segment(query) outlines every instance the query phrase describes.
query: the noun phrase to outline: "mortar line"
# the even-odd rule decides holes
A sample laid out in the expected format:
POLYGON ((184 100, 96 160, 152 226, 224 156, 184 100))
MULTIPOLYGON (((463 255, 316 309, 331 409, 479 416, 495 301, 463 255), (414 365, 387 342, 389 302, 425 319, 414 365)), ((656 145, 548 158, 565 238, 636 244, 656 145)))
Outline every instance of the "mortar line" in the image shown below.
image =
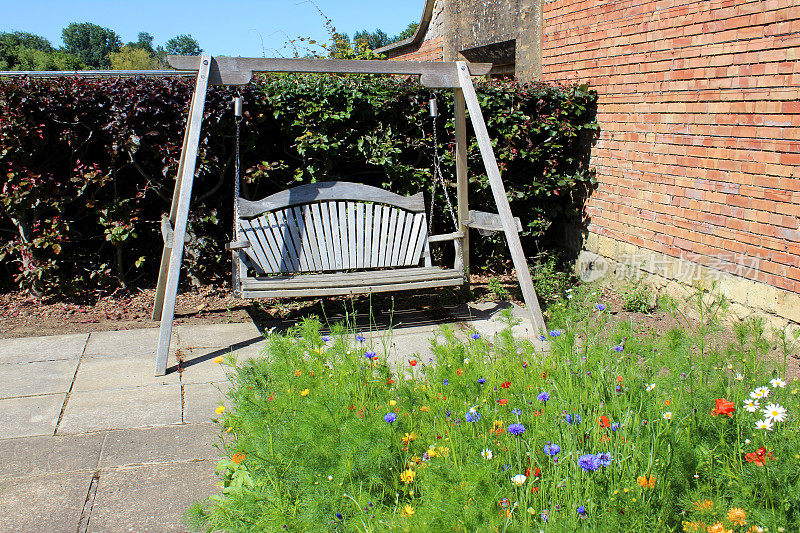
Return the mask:
POLYGON ((54 436, 58 434, 59 427, 64 415, 66 407, 71 395, 79 370, 87 349, 92 333, 91 331, 86 339, 82 352, 78 360, 78 363, 68 390, 65 396, 65 399, 62 405, 53 434, 54 436))
POLYGON ((100 477, 100 470, 96 470, 91 480, 88 490, 77 528, 77 533, 85 533, 87 532, 95 499, 100 477))

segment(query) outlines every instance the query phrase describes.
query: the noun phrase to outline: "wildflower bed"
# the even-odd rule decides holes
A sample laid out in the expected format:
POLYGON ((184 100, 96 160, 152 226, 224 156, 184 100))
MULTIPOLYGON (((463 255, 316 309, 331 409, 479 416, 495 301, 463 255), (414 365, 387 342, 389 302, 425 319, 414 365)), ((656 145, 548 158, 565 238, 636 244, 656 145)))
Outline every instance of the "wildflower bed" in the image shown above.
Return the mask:
POLYGON ((338 325, 325 337, 315 319, 305 320, 286 336, 272 335, 264 357, 239 364, 228 358, 233 385, 227 405, 218 409, 225 439, 226 456, 219 464, 223 492, 189 511, 196 526, 212 531, 702 531, 709 533, 775 531, 798 531, 800 498, 796 383, 785 383, 785 362, 766 363, 764 330, 758 322, 738 325, 728 346, 720 343, 718 313, 723 305, 698 297, 701 320, 694 330, 676 329, 664 335, 638 334, 629 322, 610 328, 603 304, 592 303, 581 322, 567 320, 563 328, 548 333, 549 352, 537 351, 530 342, 516 340, 509 327, 489 341, 476 333, 466 336, 444 327, 432 342, 433 361, 406 356, 398 368, 389 368, 378 345, 338 325))

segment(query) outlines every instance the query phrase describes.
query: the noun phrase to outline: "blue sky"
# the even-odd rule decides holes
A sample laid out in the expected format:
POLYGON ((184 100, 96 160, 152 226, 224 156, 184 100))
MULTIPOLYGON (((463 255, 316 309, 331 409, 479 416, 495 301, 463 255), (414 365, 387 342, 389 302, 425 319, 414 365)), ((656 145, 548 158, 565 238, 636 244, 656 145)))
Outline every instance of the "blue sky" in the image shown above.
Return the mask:
MULTIPOLYGON (((207 0, 25 0, 21 1, 3 0, 0 31, 26 31, 47 37, 55 46, 62 46, 61 30, 71 22, 91 22, 114 30, 124 42, 135 41, 139 31, 146 31, 155 37, 154 42, 158 45, 179 34, 191 34, 208 53, 220 55, 265 56, 292 55, 284 46, 288 38, 307 36, 322 41, 328 40, 322 18, 312 3, 299 0, 245 0, 241 1, 207 0)), ((425 0, 316 0, 316 4, 333 22, 337 30, 351 35, 361 29, 381 29, 391 36, 400 32, 412 21, 419 22, 425 0)))

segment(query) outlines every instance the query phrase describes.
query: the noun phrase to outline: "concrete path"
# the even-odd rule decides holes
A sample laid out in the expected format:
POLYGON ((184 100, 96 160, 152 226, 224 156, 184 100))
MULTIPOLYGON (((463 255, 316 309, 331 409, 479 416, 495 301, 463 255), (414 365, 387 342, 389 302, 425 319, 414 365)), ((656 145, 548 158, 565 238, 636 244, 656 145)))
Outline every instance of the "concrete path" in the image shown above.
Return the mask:
MULTIPOLYGON (((173 336, 167 376, 153 377, 157 329, 134 330, 0 340, 0 532, 22 532, 187 531, 181 516, 192 503, 217 492, 215 469, 220 441, 219 427, 211 421, 229 386, 223 367, 213 362, 214 357, 234 351, 240 359, 258 356, 267 341, 252 323, 202 326, 176 326, 173 336)), ((443 323, 398 314, 393 321, 402 323, 391 331, 379 328, 367 334, 388 347, 391 360, 400 361, 412 355, 428 358, 431 333, 443 323)), ((496 306, 473 307, 449 317, 456 327, 473 329, 490 336, 501 326, 494 315, 496 306)), ((530 334, 525 327, 519 333, 530 334)))

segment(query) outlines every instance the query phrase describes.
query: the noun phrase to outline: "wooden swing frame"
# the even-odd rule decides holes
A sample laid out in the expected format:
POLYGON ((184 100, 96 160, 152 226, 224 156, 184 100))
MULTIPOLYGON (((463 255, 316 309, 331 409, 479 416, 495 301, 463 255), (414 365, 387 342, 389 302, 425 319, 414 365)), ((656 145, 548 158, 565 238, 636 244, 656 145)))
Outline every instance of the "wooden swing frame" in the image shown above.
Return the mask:
POLYGON ((469 273, 469 228, 502 230, 505 234, 531 323, 538 332, 546 331, 546 327, 519 237, 517 221, 513 217, 471 76, 486 76, 492 64, 459 62, 420 62, 373 60, 321 60, 221 57, 203 56, 168 56, 168 63, 176 69, 197 72, 195 87, 191 100, 169 218, 164 225, 166 230, 152 317, 161 321, 156 355, 155 376, 165 375, 173 323, 180 272, 186 239, 188 218, 206 96, 209 85, 247 85, 255 73, 307 73, 376 74, 418 76, 423 86, 439 89, 452 89, 455 94, 457 209, 458 227, 456 233, 445 236, 459 243, 460 263, 465 272, 469 273), (497 215, 482 214, 481 220, 470 221, 468 198, 466 110, 468 110, 497 209, 497 215))

